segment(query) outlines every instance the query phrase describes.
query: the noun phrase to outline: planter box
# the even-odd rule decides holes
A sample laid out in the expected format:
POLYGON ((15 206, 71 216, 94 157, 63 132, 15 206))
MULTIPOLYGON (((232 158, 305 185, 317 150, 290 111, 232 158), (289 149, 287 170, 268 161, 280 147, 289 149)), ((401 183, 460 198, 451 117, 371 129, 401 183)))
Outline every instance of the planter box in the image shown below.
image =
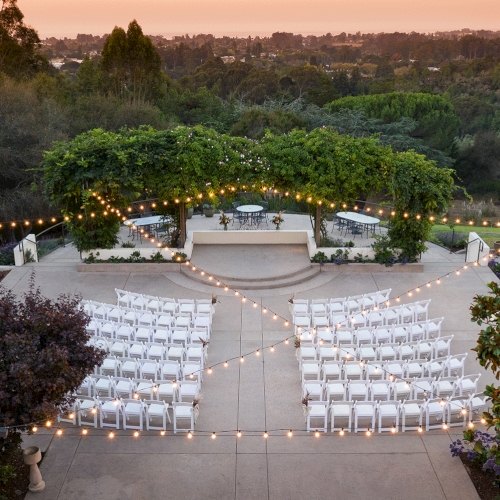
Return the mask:
POLYGON ((182 264, 174 263, 115 263, 117 264, 109 263, 97 263, 95 264, 80 264, 76 267, 78 272, 89 272, 112 273, 134 273, 149 274, 147 273, 155 274, 169 272, 180 272, 182 264))
POLYGON ((321 272, 335 272, 344 274, 351 273, 409 273, 422 273, 424 269, 424 265, 420 263, 413 263, 404 265, 396 264, 391 267, 387 267, 381 264, 373 263, 353 263, 338 265, 331 263, 327 263, 321 266, 319 263, 312 263, 312 267, 321 267, 321 272))

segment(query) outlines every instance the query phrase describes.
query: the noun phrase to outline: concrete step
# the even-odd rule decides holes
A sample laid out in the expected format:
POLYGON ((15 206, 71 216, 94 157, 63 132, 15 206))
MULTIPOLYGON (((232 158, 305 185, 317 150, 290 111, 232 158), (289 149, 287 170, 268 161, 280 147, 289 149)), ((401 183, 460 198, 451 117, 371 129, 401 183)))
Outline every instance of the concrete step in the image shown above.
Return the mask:
POLYGON ((280 288, 296 285, 307 281, 319 275, 321 270, 310 265, 306 267, 286 274, 264 278, 242 278, 213 275, 214 279, 210 281, 196 272, 192 272, 189 268, 181 268, 181 273, 189 279, 196 282, 217 288, 221 288, 216 285, 217 280, 235 289, 258 290, 262 290, 280 288))

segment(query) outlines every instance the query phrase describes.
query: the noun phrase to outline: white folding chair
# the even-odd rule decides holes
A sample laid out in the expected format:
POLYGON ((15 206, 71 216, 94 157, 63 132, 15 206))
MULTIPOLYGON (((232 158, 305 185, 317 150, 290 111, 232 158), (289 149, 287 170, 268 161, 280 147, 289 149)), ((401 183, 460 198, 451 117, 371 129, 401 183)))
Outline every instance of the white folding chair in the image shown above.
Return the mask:
POLYGON ((308 403, 309 411, 306 418, 306 426, 307 432, 314 431, 318 431, 327 432, 328 428, 328 414, 329 406, 328 402, 324 401, 309 401, 308 403), (313 420, 314 425, 311 424, 311 420, 313 420))
POLYGON ((355 341, 358 345, 367 344, 372 344, 373 342, 373 329, 369 327, 363 327, 354 331, 354 337, 355 341))
POLYGON ((334 380, 340 380, 342 371, 342 362, 333 360, 334 361, 326 361, 321 364, 321 371, 323 375, 323 380, 325 383, 334 380))
POLYGON ((381 361, 395 361, 398 356, 400 344, 398 343, 385 343, 379 345, 378 352, 378 359, 381 361))
POLYGON ((471 394, 467 402, 469 411, 469 421, 476 421, 482 417, 483 412, 487 411, 488 405, 488 399, 486 396, 479 394, 471 394))
POLYGON ((331 432, 340 431, 351 432, 352 427, 352 423, 353 411, 355 403, 351 401, 332 401, 330 407, 331 432), (343 422, 347 422, 342 425, 342 423, 339 426, 335 424, 335 419, 337 419, 337 424, 340 419, 343 422))
POLYGON ((301 380, 305 380, 309 379, 318 380, 321 378, 321 363, 316 360, 303 360, 301 364, 301 380))
POLYGON ((154 324, 158 327, 169 328, 174 325, 173 324, 173 317, 170 313, 166 312, 163 312, 159 313, 155 313, 155 315, 154 324))
POLYGON ((195 301, 192 299, 179 299, 178 302, 179 313, 187 313, 194 314, 196 306, 195 305, 195 301))
POLYGON ((213 304, 211 299, 196 299, 196 312, 199 313, 209 313, 213 316, 215 313, 215 305, 213 304))
POLYGON ((410 341, 403 343, 399 346, 398 354, 398 359, 403 360, 411 359, 415 358, 418 352, 418 348, 421 341, 410 341))
POLYGON ((178 401, 181 402, 192 401, 198 398, 199 393, 199 383, 196 381, 186 380, 177 382, 177 393, 178 401))
POLYGON ((358 361, 346 361, 342 366, 342 378, 349 380, 362 380, 364 373, 364 365, 358 361))
POLYGON ((443 321, 444 318, 440 318, 436 319, 428 320, 426 324, 427 334, 427 338, 429 339, 433 339, 439 337, 440 337, 441 329, 441 325, 443 321))
POLYGON ((381 401, 379 402, 377 411, 378 415, 378 429, 379 433, 384 431, 399 432, 400 402, 391 401, 387 400, 388 401, 381 401), (390 425, 388 425, 390 421, 390 425))
POLYGON ((374 329, 374 335, 375 343, 380 344, 388 344, 393 343, 393 326, 379 326, 374 329))
POLYGON ((115 288, 115 291, 117 295, 117 305, 123 307, 129 308, 130 306, 130 299, 129 292, 115 288))
POLYGON ((203 372, 201 363, 198 361, 185 361, 181 363, 181 374, 182 380, 192 380, 197 381, 200 386, 203 378, 203 372))
POLYGON ((293 299, 293 303, 291 305, 290 310, 291 308, 291 313, 294 315, 298 313, 308 313, 309 308, 308 306, 309 302, 308 299, 293 299))
POLYGON ((175 360, 165 360, 159 362, 160 380, 168 380, 175 381, 180 380, 181 377, 180 366, 179 362, 175 360))
POLYGON ((129 374, 134 378, 138 378, 139 368, 136 358, 121 357, 119 358, 120 364, 120 376, 123 377, 129 374))
POLYGON ((348 395, 347 399, 351 401, 357 401, 355 402, 364 401, 369 401, 369 391, 371 383, 370 381, 362 380, 350 380, 348 388, 348 395))
POLYGON ((319 380, 302 380, 302 397, 308 397, 312 399, 310 400, 324 401, 325 385, 323 381, 318 379, 319 380))
POLYGON ((457 383, 459 379, 454 376, 450 377, 446 377, 440 376, 434 385, 434 389, 435 397, 445 398, 454 396, 457 389, 457 383))
POLYGON ((118 339, 114 339, 114 340, 110 342, 110 353, 112 356, 125 357, 128 350, 128 346, 126 342, 122 340, 118 339))
POLYGON ((145 414, 145 409, 143 401, 135 399, 124 399, 122 402, 123 430, 132 429, 143 430, 143 422, 145 414), (139 423, 134 425, 127 423, 131 417, 138 417, 139 423))
POLYGON ((185 347, 180 344, 179 344, 170 343, 165 345, 166 351, 166 356, 168 360, 174 360, 179 362, 184 361, 185 357, 185 347))
POLYGON ((311 329, 311 313, 295 313, 293 316, 292 321, 294 325, 295 330, 295 335, 299 334, 305 329, 311 329))
POLYGON ((433 429, 442 428, 443 424, 446 420, 447 407, 448 403, 447 400, 441 399, 430 399, 425 401, 423 408, 423 412, 425 416, 426 431, 433 429), (435 423, 431 423, 432 419, 434 419, 435 423))
POLYGON ((137 341, 132 341, 128 343, 128 357, 139 358, 137 359, 142 359, 145 357, 146 349, 145 345, 143 342, 137 341))
POLYGON ((160 298, 159 299, 162 305, 161 307, 161 311, 165 313, 169 313, 172 317, 178 310, 178 306, 175 300, 176 299, 168 298, 162 298, 164 297, 160 298))
POLYGON ((466 397, 454 396, 456 397, 449 397, 447 403, 447 416, 446 421, 449 426, 466 426, 467 418, 469 414, 468 405, 468 398, 466 397))
POLYGON ((411 359, 407 361, 406 366, 404 377, 407 378, 419 378, 424 376, 426 368, 428 364, 427 359, 411 359))
POLYGON ((464 376, 459 379, 456 385, 459 396, 469 396, 478 392, 478 382, 482 374, 472 374, 470 375, 464 376))
POLYGON ((158 388, 155 380, 147 379, 135 379, 135 393, 142 399, 145 395, 149 399, 153 399, 154 393, 157 392, 158 388))
POLYGON ((94 397, 99 397, 102 395, 106 394, 106 396, 111 398, 114 392, 113 383, 110 376, 106 375, 92 375, 93 381, 94 397))
POLYGON ((355 340, 355 331, 353 328, 349 328, 336 328, 335 333, 336 343, 340 345, 347 344, 352 345, 357 343, 355 340))
POLYGON ((434 357, 436 358, 450 355, 450 346, 451 342, 455 335, 450 335, 448 336, 440 337, 435 339, 433 346, 434 346, 434 357))
POLYGON ((325 386, 326 390, 326 400, 329 402, 336 400, 344 401, 347 400, 347 391, 350 383, 346 380, 334 380, 332 381, 327 381, 325 386))
POLYGON ((414 379, 406 380, 396 379, 393 383, 392 387, 393 391, 393 397, 394 401, 402 401, 411 397, 413 391, 413 387, 414 379))
POLYGON ((192 403, 186 402, 173 402, 172 406, 173 408, 173 417, 174 433, 177 433, 178 431, 185 432, 190 432, 194 431, 195 419, 194 409, 192 403), (183 422, 188 421, 190 427, 186 428, 182 428, 178 426, 178 421, 183 422))
POLYGON ((135 337, 135 341, 147 343, 152 341, 152 332, 150 326, 140 325, 135 328, 134 337, 135 337))
POLYGON ((426 363, 425 370, 427 376, 436 378, 441 376, 445 373, 447 366, 448 361, 448 357, 442 357, 438 358, 432 359, 426 363))
POLYGON ((131 378, 125 377, 113 377, 114 395, 115 398, 120 398, 124 396, 129 399, 132 399, 135 391, 135 385, 131 378))
POLYGON ((415 321, 419 321, 428 320, 428 311, 431 301, 432 300, 429 299, 416 302, 415 307, 415 321))
POLYGON ((115 337, 117 340, 121 340, 130 342, 130 341, 134 340, 134 331, 131 325, 127 323, 120 323, 122 324, 117 324, 115 327, 115 337))
POLYGON ((390 401, 394 383, 388 380, 375 380, 371 381, 370 388, 369 387, 370 399, 372 401, 390 401))
POLYGON ((317 314, 321 315, 325 315, 328 311, 328 299, 313 299, 311 302, 310 307, 310 311, 313 315, 317 314))
POLYGON ((157 342, 149 342, 146 344, 147 354, 147 358, 149 359, 153 359, 159 361, 163 361, 165 358, 165 348, 163 343, 157 342))
POLYGON ((120 399, 113 398, 109 397, 97 397, 99 419, 100 427, 114 427, 119 430, 120 422, 120 413, 122 410, 122 403, 120 399), (108 417, 114 419, 114 422, 107 422, 108 417))
POLYGON ((424 401, 420 400, 411 400, 404 400, 400 407, 402 426, 402 432, 405 432, 407 430, 422 430, 423 410, 424 405, 424 401), (413 421, 416 423, 413 425, 407 425, 407 420, 413 421))
POLYGON ((98 427, 98 409, 99 405, 97 399, 93 397, 79 396, 76 401, 75 410, 78 426, 82 426, 82 422, 86 426, 98 427), (90 420, 85 419, 88 416, 90 416, 90 420))
POLYGON ((155 379, 159 378, 159 366, 157 361, 153 359, 139 359, 138 362, 140 374, 140 379, 155 379))
POLYGON ((146 430, 166 430, 167 420, 171 424, 171 420, 168 411, 169 406, 166 402, 162 401, 148 400, 144 400, 145 413, 146 423, 146 430), (152 419, 161 419, 162 426, 154 426, 150 423, 154 420, 152 419))
POLYGON ((173 402, 176 400, 177 382, 176 380, 170 381, 172 380, 155 380, 156 388, 157 388, 156 395, 157 399, 160 400, 169 399, 173 402))
POLYGON ((341 298, 331 299, 329 305, 328 310, 332 313, 342 313, 347 312, 346 307, 346 297, 341 298))
POLYGON ((463 354, 459 354, 453 355, 448 357, 446 364, 446 371, 449 376, 459 376, 463 377, 465 369, 465 360, 468 356, 468 352, 463 354))
POLYGON ((427 399, 433 396, 434 386, 435 380, 433 377, 419 377, 421 378, 416 378, 412 384, 413 394, 413 399, 417 401, 421 395, 423 399, 427 399))
POLYGON ((373 431, 375 427, 376 417, 378 403, 373 401, 357 401, 354 407, 354 432, 356 433, 361 430, 368 429, 373 431), (368 423, 368 425, 362 427, 359 425, 360 421, 368 423))

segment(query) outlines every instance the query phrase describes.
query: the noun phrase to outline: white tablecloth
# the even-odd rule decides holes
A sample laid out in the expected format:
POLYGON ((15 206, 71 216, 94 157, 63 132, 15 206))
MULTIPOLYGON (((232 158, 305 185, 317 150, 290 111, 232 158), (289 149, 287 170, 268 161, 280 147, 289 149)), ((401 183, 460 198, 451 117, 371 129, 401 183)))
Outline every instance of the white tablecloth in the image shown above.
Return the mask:
POLYGON ((130 219, 123 222, 124 225, 129 226, 135 225, 136 227, 149 225, 162 223, 171 221, 171 217, 167 215, 167 216, 158 215, 156 216, 147 217, 136 219, 130 219))
POLYGON ((380 220, 377 218, 361 214, 354 212, 339 212, 335 215, 342 219, 357 223, 368 225, 376 225, 380 223, 380 220))
POLYGON ((243 213, 250 213, 248 214, 260 212, 264 210, 263 206, 257 205, 244 205, 242 206, 237 206, 236 210, 243 213))

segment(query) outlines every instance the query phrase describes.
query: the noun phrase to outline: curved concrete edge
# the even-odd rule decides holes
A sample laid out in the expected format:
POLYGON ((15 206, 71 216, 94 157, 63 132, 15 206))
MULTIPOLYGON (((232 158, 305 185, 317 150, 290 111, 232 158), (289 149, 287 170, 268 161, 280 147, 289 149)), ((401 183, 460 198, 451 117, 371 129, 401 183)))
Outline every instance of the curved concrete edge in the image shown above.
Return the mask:
POLYGON ((318 263, 313 263, 311 267, 320 267, 322 272, 333 272, 345 274, 354 273, 413 273, 423 273, 424 269, 424 265, 420 263, 414 263, 402 265, 400 264, 395 264, 394 266, 388 267, 382 264, 370 263, 352 263, 339 265, 332 263, 327 263, 322 265, 318 263))

